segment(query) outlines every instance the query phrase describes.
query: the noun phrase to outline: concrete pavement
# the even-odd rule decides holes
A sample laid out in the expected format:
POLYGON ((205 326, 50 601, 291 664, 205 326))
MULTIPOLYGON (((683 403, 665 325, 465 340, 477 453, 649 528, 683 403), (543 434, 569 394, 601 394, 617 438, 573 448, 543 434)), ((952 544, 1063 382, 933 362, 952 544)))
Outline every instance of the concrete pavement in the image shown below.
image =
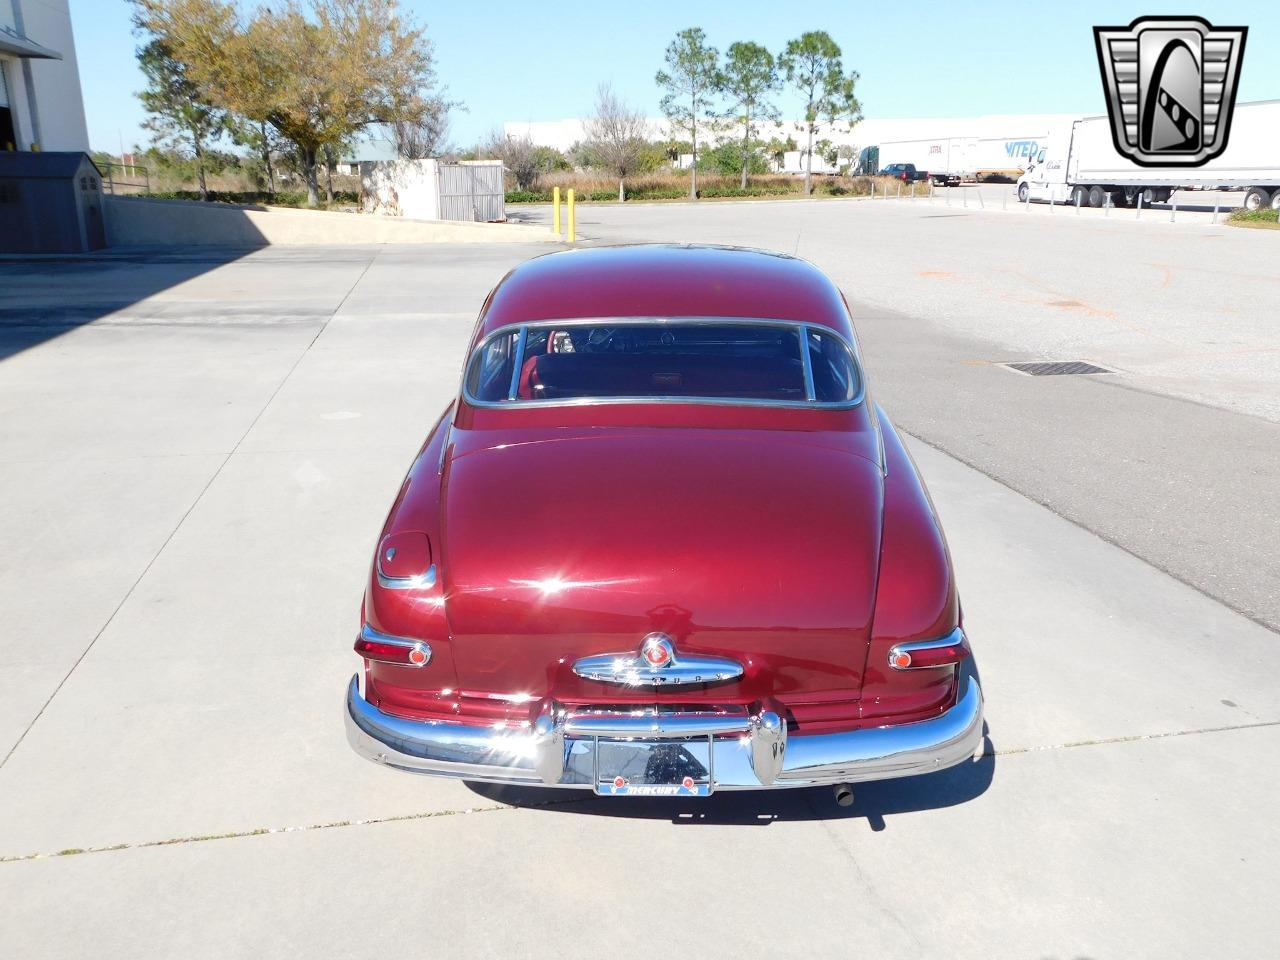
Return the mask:
MULTIPOLYGON (((7 273, 15 298, 0 319, 0 483, 5 500, 0 595, 10 628, 0 645, 0 901, 10 906, 0 930, 0 956, 599 956, 691 950, 704 955, 841 956, 856 948, 887 956, 1266 956, 1279 931, 1266 894, 1280 879, 1280 845, 1267 825, 1279 775, 1280 695, 1268 676, 1276 634, 933 446, 911 443, 947 527, 988 702, 989 744, 982 759, 942 775, 860 787, 854 808, 836 808, 828 791, 729 796, 674 806, 462 785, 402 775, 356 760, 342 738, 340 695, 357 662, 350 650, 362 585, 379 523, 423 435, 455 389, 465 341, 487 286, 536 247, 268 251, 192 265, 138 262, 86 268, 81 281, 7 273), (116 297, 94 322, 73 328, 56 314, 105 290, 116 297)), ((911 368, 912 350, 928 358, 929 329, 879 307, 866 342, 875 393, 894 416, 925 419, 908 401, 934 373, 911 368)), ((947 423, 960 440, 997 445, 977 427, 964 434, 959 416, 947 423)), ((1020 402, 1039 417, 1047 404, 1020 402)))

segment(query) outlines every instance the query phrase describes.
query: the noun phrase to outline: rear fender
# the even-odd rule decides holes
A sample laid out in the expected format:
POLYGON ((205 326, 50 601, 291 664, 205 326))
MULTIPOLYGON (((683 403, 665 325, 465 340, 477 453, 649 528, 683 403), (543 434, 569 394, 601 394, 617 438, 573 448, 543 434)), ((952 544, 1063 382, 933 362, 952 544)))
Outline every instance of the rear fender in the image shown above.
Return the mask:
MULTIPOLYGON (((388 588, 379 583, 376 554, 370 569, 362 610, 364 621, 378 631, 392 636, 426 641, 431 646, 431 660, 421 668, 371 661, 366 663, 366 698, 389 712, 447 714, 454 712, 457 682, 444 601, 444 573, 438 568, 433 583, 408 589, 388 588)), ((387 517, 378 542, 393 533, 420 532, 430 541, 433 560, 439 560, 442 538, 440 502, 444 473, 448 468, 453 407, 448 408, 432 430, 409 471, 387 517)))
POLYGON ((866 718, 937 713, 948 708, 955 698, 955 667, 899 671, 889 667, 889 650, 899 642, 943 637, 960 623, 960 610, 950 555, 937 513, 911 456, 886 415, 876 407, 884 445, 885 472, 883 529, 872 632, 864 674, 862 717, 866 718))

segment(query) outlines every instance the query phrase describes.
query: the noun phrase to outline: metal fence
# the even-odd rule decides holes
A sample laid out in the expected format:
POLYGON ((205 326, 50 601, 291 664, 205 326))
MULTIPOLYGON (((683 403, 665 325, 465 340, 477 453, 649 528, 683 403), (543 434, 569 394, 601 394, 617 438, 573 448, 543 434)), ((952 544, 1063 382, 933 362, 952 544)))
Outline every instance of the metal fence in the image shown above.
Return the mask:
POLYGON ((451 220, 494 222, 505 219, 505 201, 503 167, 500 162, 473 162, 443 163, 439 163, 440 219, 451 220))
POLYGON ((149 169, 138 165, 95 161, 95 165, 100 169, 103 175, 102 183, 105 193, 113 195, 150 195, 149 169))

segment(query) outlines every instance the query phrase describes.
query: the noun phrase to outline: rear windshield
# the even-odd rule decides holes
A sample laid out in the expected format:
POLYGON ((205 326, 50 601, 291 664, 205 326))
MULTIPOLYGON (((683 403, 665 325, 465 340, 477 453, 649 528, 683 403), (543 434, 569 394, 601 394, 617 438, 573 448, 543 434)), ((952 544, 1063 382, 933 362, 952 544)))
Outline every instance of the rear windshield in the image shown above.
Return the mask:
POLYGON ((795 324, 711 322, 575 325, 550 323, 503 331, 485 340, 472 356, 466 383, 469 398, 484 403, 610 399, 663 400, 698 399, 761 402, 850 402, 860 394, 860 383, 854 360, 843 340, 831 332, 795 324))

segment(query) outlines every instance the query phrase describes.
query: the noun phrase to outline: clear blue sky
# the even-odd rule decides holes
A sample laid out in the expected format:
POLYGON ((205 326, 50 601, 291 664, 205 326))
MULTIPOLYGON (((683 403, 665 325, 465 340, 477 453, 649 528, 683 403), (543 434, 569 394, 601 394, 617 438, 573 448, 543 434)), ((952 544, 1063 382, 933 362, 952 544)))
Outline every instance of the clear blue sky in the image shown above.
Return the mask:
MULTIPOLYGON (((1045 3, 1034 0, 983 4, 940 2, 798 4, 787 0, 678 3, 565 2, 550 4, 490 0, 484 3, 401 1, 425 25, 435 44, 440 77, 469 110, 456 116, 452 136, 459 146, 473 143, 506 120, 545 120, 581 116, 590 109, 597 83, 608 80, 632 104, 657 116, 659 93, 653 81, 667 43, 679 29, 697 25, 722 50, 735 40, 754 40, 777 52, 789 39, 808 29, 826 29, 843 48, 846 66, 861 72, 859 92, 866 117, 966 116, 987 113, 1104 113, 1091 26, 1127 23, 1139 15, 1195 13, 1219 25, 1247 25, 1250 29, 1241 76, 1239 100, 1280 98, 1280 18, 1276 2, 1213 2, 1143 6, 1108 3, 1045 3), (891 8, 906 11, 906 16, 886 15, 891 8)), ((135 93, 142 88, 127 0, 70 0, 92 147, 114 151, 146 141, 135 93)), ((795 100, 783 97, 784 113, 796 115, 795 100)))

